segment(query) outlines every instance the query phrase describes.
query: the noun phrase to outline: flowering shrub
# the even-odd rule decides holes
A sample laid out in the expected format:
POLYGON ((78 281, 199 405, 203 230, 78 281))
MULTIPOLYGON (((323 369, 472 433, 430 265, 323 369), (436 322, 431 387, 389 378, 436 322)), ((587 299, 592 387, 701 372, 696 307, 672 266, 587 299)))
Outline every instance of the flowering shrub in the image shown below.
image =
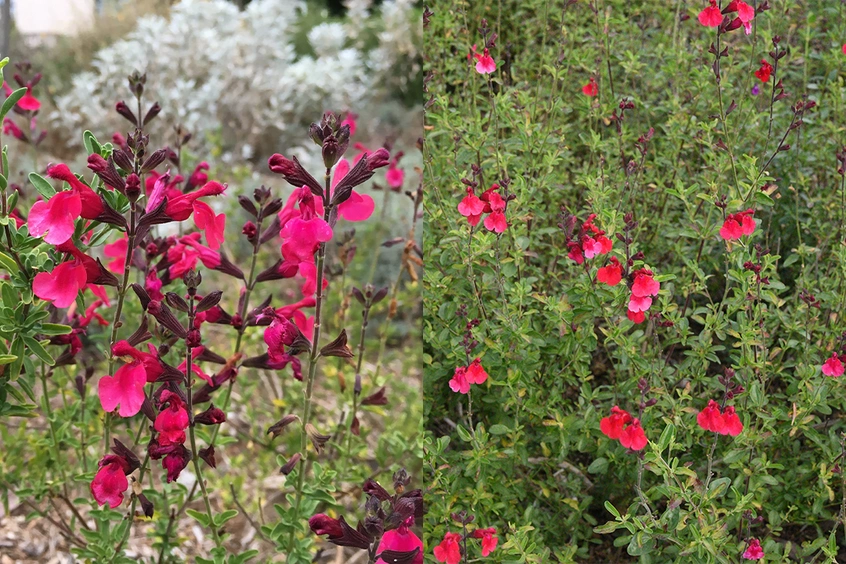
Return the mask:
MULTIPOLYGON (((279 147, 302 147, 301 131, 308 126, 311 115, 318 115, 327 107, 373 113, 372 109, 396 93, 413 89, 419 71, 420 23, 409 0, 391 0, 376 8, 369 2, 357 2, 350 22, 324 22, 308 31, 308 53, 299 52, 294 40, 299 30, 301 14, 308 8, 303 0, 254 0, 242 11, 228 0, 184 0, 174 5, 168 18, 156 15, 141 17, 133 33, 98 52, 91 70, 75 76, 70 91, 56 99, 57 110, 50 116, 55 135, 76 146, 79 142, 77 131, 90 128, 97 136, 109 135, 121 126, 110 107, 115 103, 111 95, 122 82, 127 68, 152 69, 147 87, 150 99, 159 101, 168 120, 180 123, 202 143, 211 146, 210 137, 222 135, 225 147, 237 154, 264 156, 279 147)), ((319 165, 303 150, 307 165, 319 165)))
MULTIPOLYGON (((131 130, 103 144, 88 130, 83 136, 88 171, 76 170, 63 163, 50 164, 43 175, 32 171, 26 188, 8 184, 9 161, 3 152, 0 260, 3 328, 0 332, 0 437, 10 453, 0 465, 5 500, 14 492, 36 516, 51 522, 78 559, 97 562, 133 562, 132 529, 142 528, 157 561, 242 562, 277 551, 290 563, 312 562, 319 539, 309 531, 308 520, 317 512, 336 513, 344 504, 333 492, 375 474, 365 460, 377 460, 383 473, 406 465, 416 471, 414 438, 420 409, 395 398, 408 394, 386 352, 389 330, 413 304, 421 252, 415 237, 423 184, 398 167, 400 155, 383 148, 354 151, 354 116, 327 112, 301 134, 316 145, 322 172, 318 181, 294 155, 273 154, 267 165, 291 190, 260 186, 249 197, 210 177, 205 161, 189 167, 182 157, 190 136, 179 125, 174 145, 156 148, 150 134, 161 122, 162 105, 148 101, 147 77, 136 72, 129 77, 130 101, 112 105, 131 130), (358 191, 376 175, 386 175, 385 197, 408 186, 409 232, 373 250, 374 262, 382 246, 403 245, 401 269, 389 287, 349 284, 361 272, 353 266, 357 240, 347 224, 366 222, 377 210, 372 197, 358 191), (276 518, 265 520, 263 504, 238 493, 232 473, 240 464, 263 476, 280 474, 287 496, 269 500, 276 518), (49 433, 34 441, 26 424, 16 436, 12 416, 38 417, 49 433), (189 525, 214 546, 180 547, 189 525), (240 519, 253 530, 254 542, 234 542, 233 531, 240 519), (243 451, 257 442, 270 461, 262 466, 243 451), (262 400, 272 400, 271 416, 251 421, 262 400), (239 213, 219 213, 220 200, 236 200, 239 213), (259 375, 266 375, 271 399, 256 392, 259 375), (233 222, 243 222, 238 240, 226 242, 233 222), (227 476, 228 493, 215 475, 227 476), (234 439, 237 428, 249 441, 234 439), (378 416, 394 413, 391 424, 378 416), (250 515, 258 510, 261 525, 250 515)), ((381 542, 401 556, 423 509, 420 494, 400 496, 409 482, 404 470, 395 473, 397 510, 374 537, 373 563, 381 542)), ((32 83, 11 92, 0 109, 0 120, 16 105, 34 120, 32 83)))
POLYGON ((842 379, 846 337, 842 306, 846 301, 846 141, 843 116, 846 21, 830 4, 698 0, 693 3, 599 1, 531 2, 429 4, 424 13, 426 50, 426 177, 433 194, 427 200, 424 348, 427 481, 426 550, 430 562, 550 562, 640 562, 840 561, 846 553, 844 535, 846 428, 839 414, 846 400, 842 379), (455 526, 461 512, 496 530, 497 546, 482 555, 469 530, 455 526), (471 362, 485 367, 481 381, 470 373, 471 362))

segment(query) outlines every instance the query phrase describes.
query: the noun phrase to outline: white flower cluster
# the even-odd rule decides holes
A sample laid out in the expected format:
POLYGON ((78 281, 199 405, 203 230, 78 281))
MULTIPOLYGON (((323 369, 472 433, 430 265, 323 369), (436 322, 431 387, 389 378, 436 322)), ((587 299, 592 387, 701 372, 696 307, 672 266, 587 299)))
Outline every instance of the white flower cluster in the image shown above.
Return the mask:
POLYGON ((114 131, 127 132, 129 124, 115 113, 114 104, 122 98, 134 110, 126 78, 134 69, 147 74, 145 97, 148 104, 158 100, 163 109, 157 120, 183 125, 201 142, 218 144, 228 152, 245 156, 301 147, 309 123, 318 120, 325 109, 362 111, 390 95, 389 89, 403 86, 401 77, 420 71, 408 61, 417 60, 422 28, 409 0, 386 1, 378 12, 370 9, 369 3, 354 11, 348 23, 323 23, 309 30, 308 40, 314 56, 297 54, 293 39, 306 4, 300 0, 253 0, 243 12, 226 0, 183 0, 174 6, 168 17, 152 16, 141 18, 132 34, 97 53, 92 70, 76 76, 69 92, 57 100, 58 109, 51 117, 51 127, 73 144, 81 139, 79 132, 89 128, 100 138, 108 139, 114 131), (363 25, 380 30, 378 46, 368 52, 361 50, 354 27, 363 25))

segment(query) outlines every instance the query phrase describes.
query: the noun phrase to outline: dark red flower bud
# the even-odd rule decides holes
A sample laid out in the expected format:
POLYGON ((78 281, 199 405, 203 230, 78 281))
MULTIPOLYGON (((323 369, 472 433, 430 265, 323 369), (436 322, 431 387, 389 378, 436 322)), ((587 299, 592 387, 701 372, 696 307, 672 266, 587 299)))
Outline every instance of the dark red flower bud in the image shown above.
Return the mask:
POLYGON ((220 409, 211 404, 211 406, 203 412, 195 416, 195 422, 205 425, 214 425, 223 423, 226 419, 225 413, 220 409))

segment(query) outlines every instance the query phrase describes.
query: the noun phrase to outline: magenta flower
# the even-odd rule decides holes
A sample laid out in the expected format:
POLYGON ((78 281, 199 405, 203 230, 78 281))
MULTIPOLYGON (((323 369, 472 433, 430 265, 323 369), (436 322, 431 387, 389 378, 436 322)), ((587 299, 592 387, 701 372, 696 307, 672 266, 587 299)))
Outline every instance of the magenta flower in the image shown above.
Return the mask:
POLYGON ((148 381, 155 381, 164 370, 155 355, 139 352, 125 341, 120 341, 114 345, 112 351, 113 355, 121 357, 128 357, 131 361, 117 370, 114 376, 108 375, 101 378, 98 385, 99 396, 102 408, 107 412, 112 412, 120 405, 118 414, 122 417, 130 417, 138 413, 145 399, 144 386, 148 381))
MULTIPOLYGON (((413 521, 413 516, 396 529, 385 531, 376 552, 377 556, 386 550, 390 550, 400 552, 411 552, 419 548, 418 554, 410 561, 410 564, 423 564, 423 543, 408 527, 408 523, 413 521)), ((377 557, 376 564, 388 564, 382 559, 377 557)))
POLYGON ((79 292, 87 285, 87 272, 81 261, 75 259, 58 265, 50 272, 41 272, 36 275, 33 281, 33 293, 40 298, 52 302, 56 308, 65 308, 74 303, 79 292))
MULTIPOLYGON (((372 214, 375 208, 374 200, 369 196, 362 194, 352 190, 349 198, 338 206, 338 216, 348 221, 355 222, 367 220, 372 214)), ((341 159, 336 166, 333 176, 331 186, 332 192, 350 170, 350 163, 345 159, 341 159)), ((319 215, 323 214, 322 203, 316 202, 316 209, 319 215)))
POLYGON ((313 294, 316 290, 317 269, 314 260, 314 255, 321 243, 331 240, 333 233, 332 229, 327 222, 317 215, 315 208, 315 200, 307 186, 298 190, 297 198, 299 202, 299 214, 291 216, 282 226, 280 235, 283 240, 281 251, 285 263, 292 266, 296 265, 299 272, 306 280, 302 288, 303 294, 307 296, 313 294))
POLYGON ((108 504, 111 509, 118 507, 123 502, 124 494, 128 487, 128 482, 126 474, 129 470, 129 465, 123 457, 112 455, 106 455, 99 463, 100 468, 90 485, 90 491, 99 505, 108 504))
POLYGON ((833 353, 823 364, 821 370, 824 375, 832 377, 838 377, 844 374, 844 366, 840 359, 836 353, 833 353))
POLYGON ((467 377, 466 367, 460 366, 455 369, 454 374, 449 383, 450 389, 455 392, 465 394, 469 393, 471 383, 467 377))
POLYGON ((764 552, 761 546, 760 542, 757 538, 753 538, 749 543, 748 547, 744 552, 742 556, 744 559, 753 560, 758 560, 764 557, 764 552))
POLYGON ((37 237, 46 234, 44 241, 51 244, 60 244, 66 242, 72 237, 74 230, 74 222, 79 217, 82 205, 79 196, 71 190, 58 193, 47 201, 39 200, 31 208, 28 220, 29 233, 37 237))
POLYGON ((274 313, 274 319, 264 332, 264 340, 268 347, 268 355, 270 362, 275 363, 287 362, 289 359, 285 349, 286 346, 290 346, 296 338, 298 333, 298 328, 293 322, 277 313, 274 313))
POLYGON ((121 238, 104 246, 104 255, 114 259, 107 264, 107 269, 116 274, 123 274, 125 269, 125 260, 128 244, 128 236, 124 233, 121 238))
POLYGON ((155 430, 159 432, 158 441, 160 446, 165 446, 173 444, 183 444, 186 439, 185 430, 189 425, 189 418, 184 404, 179 395, 169 390, 165 389, 161 393, 159 404, 163 407, 156 418, 154 425, 155 430))

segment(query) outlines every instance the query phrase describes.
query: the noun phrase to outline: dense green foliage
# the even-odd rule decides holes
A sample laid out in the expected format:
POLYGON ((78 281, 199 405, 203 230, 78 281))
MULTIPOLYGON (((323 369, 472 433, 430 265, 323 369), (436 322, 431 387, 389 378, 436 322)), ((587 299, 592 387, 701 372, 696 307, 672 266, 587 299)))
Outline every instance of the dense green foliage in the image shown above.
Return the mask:
POLYGON ((449 514, 462 509, 474 514, 480 527, 496 526, 503 537, 490 561, 738 562, 750 539, 759 537, 768 561, 832 561, 846 552, 842 509, 843 381, 821 374, 823 361, 843 348, 846 267, 844 177, 836 156, 846 144, 846 7, 840 2, 772 2, 773 8, 755 15, 749 36, 741 28, 720 35, 696 19, 708 3, 626 2, 615 0, 566 3, 565 2, 434 2, 425 38, 429 74, 426 149, 426 272, 424 284, 428 486, 427 546, 432 547, 456 527, 449 514), (642 251, 633 268, 651 268, 662 287, 642 325, 626 318, 627 282, 611 287, 596 281, 596 272, 614 255, 622 262, 642 251), (477 196, 496 182, 515 197, 507 206, 508 229, 500 236, 480 226, 473 230, 455 208, 465 195, 462 177, 478 182, 477 196), (697 415, 712 398, 722 404, 725 391, 717 379, 729 368, 746 391, 729 399, 745 427, 738 437, 716 435, 697 426, 697 415), (614 242, 614 250, 577 265, 569 256, 562 210, 585 222, 590 214, 614 242), (650 443, 638 454, 601 434, 599 424, 615 404, 640 418, 650 443), (465 365, 465 323, 479 318, 469 359, 479 356, 491 378, 465 396, 447 386, 456 367, 465 365), (728 214, 754 208, 755 233, 730 243, 720 238, 724 197, 728 214), (498 69, 491 75, 477 74, 467 55, 474 44, 483 51, 482 18, 498 36, 491 52, 498 69), (624 233, 624 214, 633 213, 630 253, 615 235, 624 233), (767 83, 754 77, 763 59, 776 67, 767 83), (592 76, 599 86, 596 98, 581 92, 592 76), (719 64, 720 82, 714 76, 715 53, 727 49, 719 64), (637 382, 642 379, 652 388, 642 395, 637 382), (776 65, 770 51, 786 52, 776 65), (623 99, 634 107, 620 111, 623 99))

